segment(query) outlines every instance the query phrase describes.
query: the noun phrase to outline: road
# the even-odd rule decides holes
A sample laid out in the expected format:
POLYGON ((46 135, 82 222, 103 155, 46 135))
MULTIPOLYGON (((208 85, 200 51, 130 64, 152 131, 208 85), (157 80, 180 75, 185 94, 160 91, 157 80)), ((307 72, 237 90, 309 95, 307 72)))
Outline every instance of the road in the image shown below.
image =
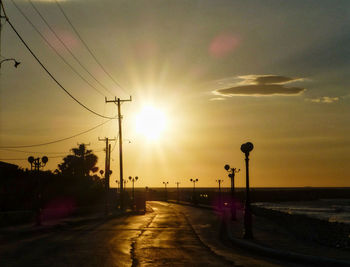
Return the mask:
POLYGON ((161 202, 148 202, 149 211, 144 215, 132 215, 106 220, 90 221, 82 224, 54 227, 47 231, 43 231, 24 235, 8 236, 0 235, 0 266, 7 266, 190 266, 277 266, 281 265, 266 259, 257 258, 222 243, 219 238, 217 216, 209 211, 183 206, 161 202))

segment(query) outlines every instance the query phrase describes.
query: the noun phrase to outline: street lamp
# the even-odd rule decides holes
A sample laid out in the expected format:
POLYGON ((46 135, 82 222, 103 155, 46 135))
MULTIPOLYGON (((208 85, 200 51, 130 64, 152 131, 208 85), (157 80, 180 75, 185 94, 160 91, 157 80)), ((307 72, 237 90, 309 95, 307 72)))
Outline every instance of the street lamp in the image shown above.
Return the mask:
POLYGON ((175 183, 177 186, 177 202, 179 202, 179 186, 180 182, 175 182, 175 183))
POLYGON ((254 146, 251 142, 247 142, 247 143, 241 145, 241 151, 245 154, 246 172, 246 200, 245 204, 244 225, 244 238, 248 239, 252 239, 253 238, 252 229, 252 217, 250 203, 249 181, 249 153, 253 150, 254 146))
POLYGON ((165 201, 167 201, 167 184, 169 184, 169 182, 163 182, 163 183, 165 187, 165 201))
POLYGON ((115 181, 117 185, 117 191, 120 190, 120 181, 118 180, 115 181))
POLYGON ((221 182, 222 184, 224 180, 220 179, 216 180, 217 184, 218 182, 219 190, 219 207, 221 210, 222 206, 222 202, 221 187, 221 182))
POLYGON ((195 183, 199 181, 198 180, 196 177, 196 179, 192 179, 191 177, 190 181, 193 182, 193 198, 192 196, 193 200, 193 204, 197 204, 196 200, 195 191, 195 183))
MULTIPOLYGON (((36 215, 36 225, 39 226, 42 224, 41 217, 41 209, 42 195, 40 174, 38 173, 37 177, 38 179, 38 192, 37 196, 36 215)), ((33 158, 35 157, 32 156, 28 157, 28 162, 30 163, 31 167, 31 172, 33 169, 33 165, 36 172, 39 172, 40 168, 44 167, 48 161, 48 157, 47 156, 43 156, 40 160, 39 156, 38 158, 33 158)))
POLYGON ((21 63, 22 62, 18 62, 16 59, 12 58, 6 58, 0 61, 0 69, 2 64, 3 63, 7 61, 14 61, 14 67, 17 68, 21 63))
POLYGON ((135 197, 134 192, 134 183, 138 180, 138 176, 135 176, 134 178, 130 176, 129 175, 129 180, 132 181, 132 192, 133 204, 135 201, 134 195, 135 197))
POLYGON ((128 182, 129 181, 125 179, 123 180, 124 188, 125 193, 126 191, 126 185, 128 182))
POLYGON ((231 180, 231 220, 236 220, 236 213, 235 196, 235 188, 234 183, 235 179, 235 173, 237 173, 241 170, 236 168, 231 168, 230 165, 227 164, 224 166, 225 170, 229 172, 228 176, 231 180))
POLYGON ((39 169, 45 166, 48 161, 48 157, 47 156, 43 156, 40 160, 39 156, 38 158, 33 158, 35 157, 32 156, 28 157, 28 161, 31 165, 31 170, 33 170, 33 165, 35 171, 39 171, 39 169))

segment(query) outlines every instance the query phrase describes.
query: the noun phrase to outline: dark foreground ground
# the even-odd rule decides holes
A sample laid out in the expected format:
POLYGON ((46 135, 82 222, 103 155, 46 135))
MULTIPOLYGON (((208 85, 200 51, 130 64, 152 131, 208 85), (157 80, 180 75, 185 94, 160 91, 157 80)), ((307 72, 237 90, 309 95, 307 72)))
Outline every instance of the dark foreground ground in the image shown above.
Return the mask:
POLYGON ((79 223, 63 223, 33 231, 32 229, 17 230, 21 228, 5 229, 0 230, 0 266, 296 266, 247 253, 233 247, 228 243, 219 239, 219 227, 217 215, 206 210, 160 202, 149 202, 148 211, 145 215, 131 215, 105 220, 98 219, 90 220, 79 223))

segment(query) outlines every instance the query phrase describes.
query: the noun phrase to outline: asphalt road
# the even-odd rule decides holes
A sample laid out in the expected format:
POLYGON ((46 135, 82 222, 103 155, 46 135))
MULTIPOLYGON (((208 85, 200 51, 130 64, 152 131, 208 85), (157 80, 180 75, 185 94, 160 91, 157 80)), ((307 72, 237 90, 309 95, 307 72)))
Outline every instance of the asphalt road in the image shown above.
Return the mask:
POLYGON ((0 266, 7 266, 190 266, 280 266, 280 264, 267 259, 258 258, 231 247, 220 240, 218 232, 218 219, 216 215, 204 210, 160 202, 149 202, 148 207, 151 211, 143 215, 132 215, 106 220, 95 220, 75 225, 67 225, 60 227, 54 227, 47 231, 40 231, 35 233, 0 236, 0 266))

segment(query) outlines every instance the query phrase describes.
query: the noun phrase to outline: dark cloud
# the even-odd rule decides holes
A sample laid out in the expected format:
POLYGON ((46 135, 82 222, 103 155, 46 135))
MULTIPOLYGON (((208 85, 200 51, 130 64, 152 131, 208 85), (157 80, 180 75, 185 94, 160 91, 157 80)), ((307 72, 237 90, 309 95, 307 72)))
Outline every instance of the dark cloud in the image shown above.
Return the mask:
POLYGON ((296 80, 294 79, 289 77, 281 76, 271 75, 267 75, 265 76, 259 76, 255 78, 255 82, 258 84, 284 84, 296 80))
POLYGON ((243 81, 235 86, 229 88, 216 90, 214 94, 225 96, 241 95, 242 96, 257 96, 280 95, 297 95, 302 93, 306 89, 299 87, 286 87, 284 84, 294 82, 301 79, 297 78, 292 78, 283 76, 273 75, 248 75, 239 77, 243 81))
POLYGON ((252 85, 236 86, 231 88, 225 89, 217 90, 218 93, 224 95, 296 95, 301 93, 305 90, 304 88, 294 87, 284 87, 283 85, 271 84, 261 84, 257 85, 252 85))

